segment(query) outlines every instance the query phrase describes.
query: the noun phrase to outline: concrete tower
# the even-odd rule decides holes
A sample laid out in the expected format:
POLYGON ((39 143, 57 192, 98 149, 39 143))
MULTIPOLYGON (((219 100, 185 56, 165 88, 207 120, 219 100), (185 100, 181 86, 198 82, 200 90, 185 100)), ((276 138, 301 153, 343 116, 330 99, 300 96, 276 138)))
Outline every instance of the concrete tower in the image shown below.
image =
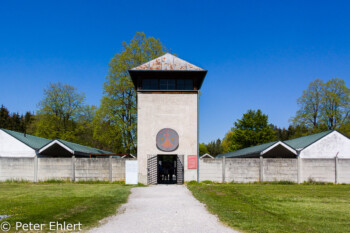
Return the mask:
POLYGON ((138 116, 137 129, 137 155, 139 171, 139 182, 146 184, 169 183, 176 183, 180 184, 186 181, 197 180, 198 138, 198 93, 206 75, 207 71, 168 53, 160 57, 132 69, 129 72, 137 92, 137 112, 138 116))

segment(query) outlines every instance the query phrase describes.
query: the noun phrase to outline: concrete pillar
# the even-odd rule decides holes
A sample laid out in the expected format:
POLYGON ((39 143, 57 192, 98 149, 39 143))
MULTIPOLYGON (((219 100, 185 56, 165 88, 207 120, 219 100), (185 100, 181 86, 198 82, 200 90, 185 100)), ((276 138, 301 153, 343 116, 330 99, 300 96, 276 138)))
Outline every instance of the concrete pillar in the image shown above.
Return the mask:
POLYGON ((264 157, 260 156, 260 161, 259 176, 260 180, 258 181, 263 182, 264 180, 264 176, 263 172, 264 174, 263 165, 263 158, 264 157))
POLYGON ((222 183, 225 183, 225 173, 226 161, 226 157, 222 157, 222 183))
POLYGON ((75 156, 72 156, 72 174, 71 181, 73 181, 74 183, 75 179, 75 156))
POLYGON ((339 157, 335 156, 335 184, 339 183, 338 182, 338 158, 339 157))
POLYGON ((37 154, 34 158, 34 180, 32 180, 36 183, 38 180, 38 159, 37 154))
POLYGON ((113 178, 112 173, 112 156, 109 156, 109 180, 111 183, 113 178))
POLYGON ((297 158, 297 182, 298 184, 302 183, 302 178, 301 169, 302 161, 300 156, 299 155, 298 153, 297 158))

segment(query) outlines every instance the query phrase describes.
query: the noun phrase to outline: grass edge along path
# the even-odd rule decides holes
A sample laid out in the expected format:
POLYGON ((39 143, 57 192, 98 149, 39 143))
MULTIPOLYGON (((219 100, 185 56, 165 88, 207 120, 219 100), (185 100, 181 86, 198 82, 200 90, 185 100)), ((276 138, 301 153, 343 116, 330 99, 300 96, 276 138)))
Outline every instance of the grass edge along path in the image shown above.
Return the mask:
POLYGON ((16 222, 45 224, 44 231, 48 231, 49 222, 54 221, 76 224, 79 222, 82 224, 82 229, 86 230, 99 225, 99 221, 107 217, 117 213, 118 208, 123 204, 127 202, 131 188, 136 186, 104 182, 83 182, 77 183, 52 181, 50 182, 37 183, 19 182, 0 182, 0 215, 12 215, 11 217, 1 220, 0 224, 5 221, 11 224, 11 232, 15 232, 14 226, 16 222))
POLYGON ((187 187, 198 200, 206 205, 208 210, 219 218, 225 224, 237 230, 244 232, 349 232, 350 226, 350 185, 343 185, 293 184, 280 184, 276 183, 262 184, 215 184, 211 182, 188 182, 187 187))

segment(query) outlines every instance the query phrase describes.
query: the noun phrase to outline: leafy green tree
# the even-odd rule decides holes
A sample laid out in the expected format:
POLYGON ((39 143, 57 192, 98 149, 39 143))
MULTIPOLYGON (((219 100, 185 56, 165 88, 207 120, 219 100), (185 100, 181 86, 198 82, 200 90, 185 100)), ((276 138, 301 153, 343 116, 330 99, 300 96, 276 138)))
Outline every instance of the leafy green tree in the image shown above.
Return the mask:
POLYGON ((9 127, 10 117, 8 109, 2 105, 1 104, 0 113, 0 128, 4 128, 7 129, 9 127))
POLYGON ((227 153, 228 152, 237 150, 237 146, 233 144, 233 136, 234 132, 230 130, 231 131, 228 131, 222 141, 222 143, 223 153, 227 153))
POLYGON ((0 108, 0 128, 3 128, 20 132, 27 132, 27 128, 29 128, 33 120, 33 116, 30 112, 26 112, 26 114, 25 115, 21 115, 18 113, 10 113, 7 108, 2 105, 0 108))
POLYGON ((262 113, 260 109, 256 111, 252 110, 248 110, 248 112, 244 114, 242 118, 238 120, 234 123, 234 127, 231 129, 232 133, 228 134, 229 137, 225 137, 224 142, 228 144, 226 150, 236 150, 269 142, 276 140, 276 136, 274 131, 272 125, 268 124, 268 116, 262 113))
POLYGON ((294 126, 305 127, 308 129, 308 134, 314 133, 330 129, 344 130, 349 121, 350 105, 350 89, 346 87, 344 80, 338 78, 334 78, 325 83, 322 80, 318 79, 310 83, 308 89, 304 91, 302 96, 298 100, 299 109, 293 119, 294 126))
POLYGON ((93 121, 94 128, 93 135, 94 139, 97 140, 97 147, 108 151, 112 151, 116 153, 121 154, 125 153, 125 151, 122 144, 122 138, 121 131, 119 125, 118 125, 111 121, 105 118, 101 108, 96 112, 96 114, 93 121))
POLYGON ((309 135, 311 133, 309 129, 304 125, 295 125, 297 126, 290 125, 287 129, 283 128, 282 129, 276 126, 273 126, 273 130, 274 130, 276 135, 276 139, 282 141, 293 139, 298 137, 305 136, 309 135))
POLYGON ((339 131, 345 135, 350 138, 350 120, 347 121, 339 127, 339 131))
POLYGON ((337 78, 335 78, 330 80, 325 84, 323 89, 322 108, 322 118, 324 122, 328 129, 337 129, 349 120, 350 106, 350 90, 346 86, 344 80, 337 78))
POLYGON ((23 125, 23 117, 22 117, 17 113, 13 113, 10 119, 9 125, 11 130, 18 131, 23 131, 24 126, 23 125))
POLYGON ((322 80, 318 79, 310 83, 307 90, 304 90, 302 95, 297 101, 300 107, 295 118, 293 120, 294 124, 304 125, 310 128, 317 128, 320 122, 322 99, 324 84, 322 80))
POLYGON ((38 106, 40 108, 36 117, 35 135, 44 137, 52 139, 57 138, 67 140, 76 141, 75 131, 76 127, 76 123, 84 107, 84 103, 85 97, 83 93, 78 93, 76 88, 72 86, 65 84, 58 83, 54 83, 49 85, 48 89, 44 89, 44 99, 40 102, 38 106))
POLYGON ((75 138, 75 142, 81 144, 94 147, 97 147, 101 149, 105 149, 106 148, 98 147, 99 143, 97 139, 95 138, 94 137, 94 130, 95 126, 93 121, 96 113, 97 107, 93 105, 92 106, 88 105, 83 105, 80 113, 76 120, 76 126, 74 130, 75 138))
POLYGON ((202 155, 208 153, 208 151, 206 145, 204 143, 200 143, 199 146, 199 155, 202 155))
POLYGON ((207 149, 209 154, 215 157, 216 156, 219 154, 223 153, 223 149, 222 144, 220 139, 215 140, 217 141, 212 141, 206 145, 207 149))
POLYGON ((34 120, 34 115, 29 112, 26 112, 26 113, 23 118, 24 130, 26 132, 28 131, 29 134, 29 130, 34 120))
POLYGON ((128 72, 128 70, 164 54, 166 49, 159 40, 152 37, 146 37, 144 33, 138 32, 129 43, 123 42, 123 49, 113 57, 109 64, 109 72, 106 77, 106 81, 104 85, 104 96, 101 101, 101 105, 96 116, 100 118, 95 121, 102 125, 106 125, 110 126, 108 135, 110 143, 121 144, 122 148, 120 148, 124 153, 135 152, 136 150, 136 127, 137 115, 136 102, 136 94, 128 72))

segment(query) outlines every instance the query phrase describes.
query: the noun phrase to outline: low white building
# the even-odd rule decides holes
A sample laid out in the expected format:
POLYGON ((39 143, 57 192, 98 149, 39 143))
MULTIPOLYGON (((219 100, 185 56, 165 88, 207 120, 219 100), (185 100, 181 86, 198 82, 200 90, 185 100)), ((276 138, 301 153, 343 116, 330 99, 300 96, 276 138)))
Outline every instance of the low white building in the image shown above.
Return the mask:
POLYGON ((69 157, 73 156, 80 157, 106 157, 111 156, 118 157, 120 156, 116 156, 111 152, 74 143, 58 139, 52 140, 23 133, 5 129, 0 129, 0 157, 25 158, 32 158, 36 156, 47 157, 69 157))
POLYGON ((298 138, 285 141, 277 141, 263 144, 242 149, 218 155, 216 158, 220 158, 224 157, 231 158, 257 158, 261 156, 265 158, 294 158, 299 157, 303 159, 314 159, 321 158, 319 159, 340 158, 350 158, 350 139, 335 130, 331 130, 298 138))
POLYGON ((343 158, 350 158, 350 139, 342 134, 335 130, 327 131, 311 135, 290 140, 284 141, 284 143, 292 147, 299 152, 299 156, 302 158, 336 158, 334 157, 343 158))
POLYGON ((39 149, 50 142, 51 140, 26 134, 5 129, 0 129, 0 157, 26 157, 31 158, 36 156, 39 149))

